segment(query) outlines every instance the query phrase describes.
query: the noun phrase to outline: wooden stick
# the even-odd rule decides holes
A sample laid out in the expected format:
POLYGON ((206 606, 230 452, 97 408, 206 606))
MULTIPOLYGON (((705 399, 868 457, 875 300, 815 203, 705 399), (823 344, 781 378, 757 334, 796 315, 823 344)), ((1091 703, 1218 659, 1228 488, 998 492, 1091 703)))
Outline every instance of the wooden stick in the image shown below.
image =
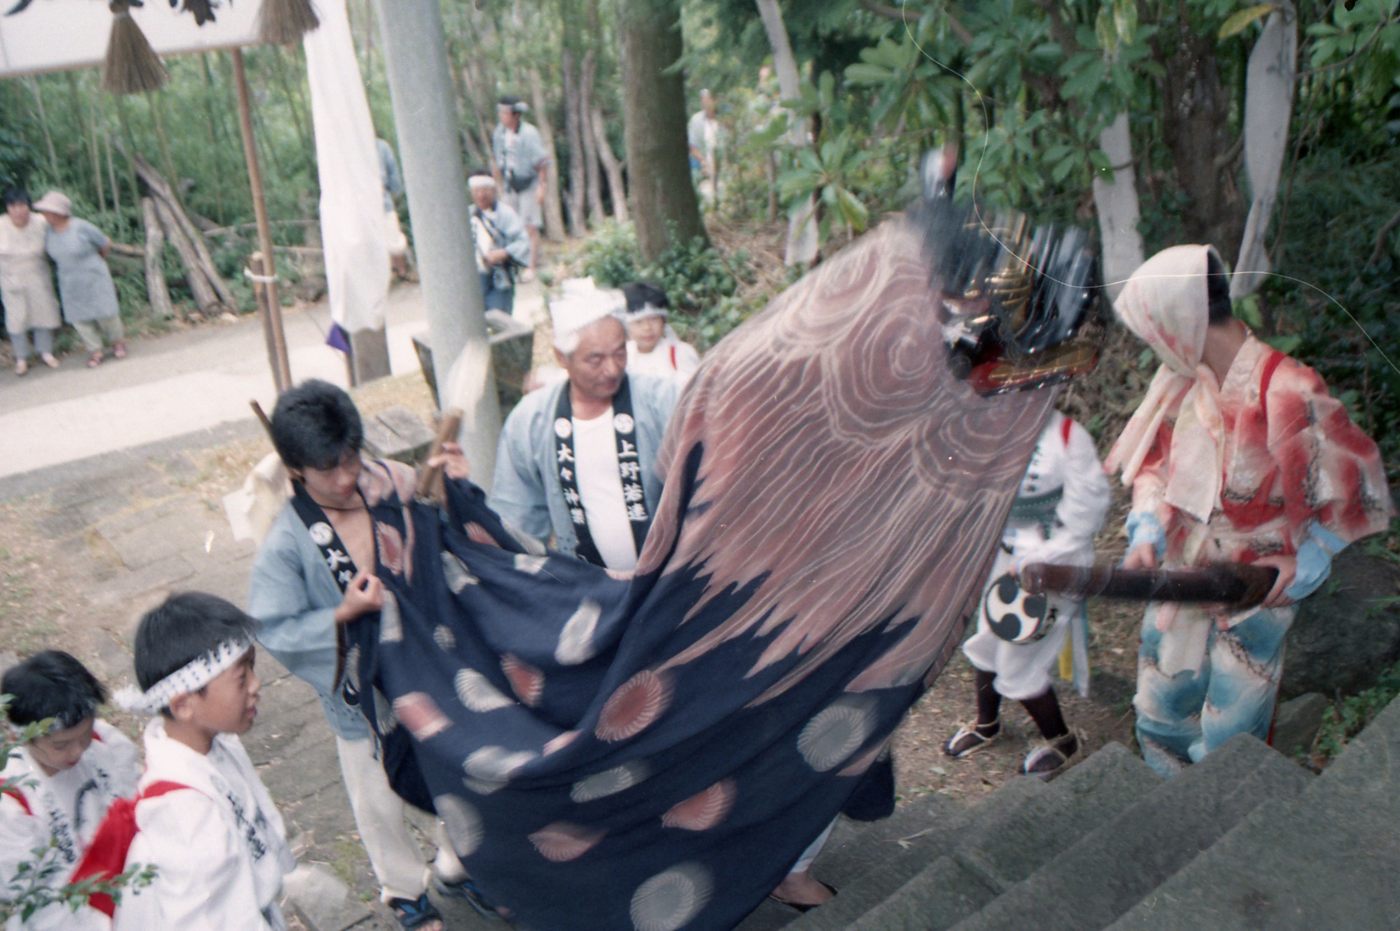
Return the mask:
POLYGON ((258 401, 254 399, 249 402, 252 409, 267 434, 269 441, 272 441, 273 435, 270 419, 261 407, 258 401))
POLYGON ((1221 603, 1240 609, 1251 607, 1262 602, 1272 588, 1278 571, 1269 567, 1226 563, 1193 568, 1127 570, 1112 565, 1102 564, 1086 567, 1031 562, 1021 569, 1021 585, 1030 594, 1049 592, 1079 598, 1097 595, 1102 597, 1144 601, 1168 601, 1198 603, 1221 603))
MULTIPOLYGON (((444 499, 445 490, 443 486, 442 465, 424 466, 420 473, 415 495, 418 499, 432 501, 440 504, 444 499)), ((444 411, 436 436, 429 450, 425 461, 430 461, 441 452, 442 445, 454 439, 460 428, 463 412, 460 408, 453 407, 444 411)))

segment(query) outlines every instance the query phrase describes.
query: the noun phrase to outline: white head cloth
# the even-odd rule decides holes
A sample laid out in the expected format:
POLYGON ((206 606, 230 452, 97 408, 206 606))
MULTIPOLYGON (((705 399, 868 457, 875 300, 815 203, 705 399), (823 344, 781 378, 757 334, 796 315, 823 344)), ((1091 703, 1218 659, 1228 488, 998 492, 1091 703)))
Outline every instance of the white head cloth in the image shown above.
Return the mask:
POLYGON ((638 308, 625 310, 625 319, 628 321, 634 321, 649 318, 655 316, 659 316, 663 318, 668 318, 669 312, 667 308, 657 306, 650 303, 645 303, 638 308))
POLYGON ((154 715, 180 695, 195 692, 206 686, 222 673, 236 664, 253 645, 250 639, 240 638, 224 641, 213 649, 173 672, 143 692, 130 685, 121 689, 112 697, 116 705, 130 712, 154 715))
POLYGON ((1179 245, 1156 253, 1132 274, 1113 306, 1125 325, 1152 348, 1162 363, 1138 408, 1118 438, 1104 463, 1110 473, 1121 469, 1123 484, 1131 485, 1152 445, 1164 418, 1175 416, 1165 501, 1204 522, 1215 508, 1220 491, 1222 422, 1219 407, 1219 384, 1212 370, 1201 364, 1208 327, 1208 258, 1216 250, 1208 245, 1179 245))
POLYGON ((489 175, 474 175, 468 178, 468 186, 470 190, 474 190, 488 187, 495 188, 495 181, 493 177, 489 175))
POLYGON ((620 317, 625 312, 626 302, 624 294, 619 290, 599 288, 591 278, 575 278, 562 282, 560 295, 549 302, 555 342, 559 343, 594 322, 607 316, 620 317))

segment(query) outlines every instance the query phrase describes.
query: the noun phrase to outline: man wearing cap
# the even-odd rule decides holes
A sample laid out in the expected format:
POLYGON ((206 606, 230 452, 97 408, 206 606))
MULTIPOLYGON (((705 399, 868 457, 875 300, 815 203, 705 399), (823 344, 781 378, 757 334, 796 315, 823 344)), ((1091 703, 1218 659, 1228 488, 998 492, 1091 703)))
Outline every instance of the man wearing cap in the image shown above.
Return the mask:
POLYGON ((627 302, 625 320, 628 336, 628 373, 653 375, 676 379, 683 385, 699 365, 699 356, 693 346, 680 340, 668 323, 669 301, 664 291, 654 283, 639 281, 622 286, 627 302))
POLYGON ((556 357, 569 378, 527 394, 506 420, 500 440, 490 505, 517 529, 543 540, 553 536, 557 550, 614 570, 631 571, 635 565, 661 493, 661 481, 654 469, 655 459, 681 387, 677 380, 627 374, 626 332, 618 317, 626 305, 622 292, 597 288, 589 278, 565 281, 562 295, 550 302, 556 357))
POLYGON ((472 201, 471 218, 476 257, 476 265, 481 284, 485 308, 511 313, 513 309, 515 276, 515 268, 528 266, 530 255, 530 241, 517 213, 508 206, 498 202, 496 180, 485 169, 475 169, 470 175, 468 181, 472 201))
POLYGON ((492 147, 497 185, 506 204, 517 213, 528 232, 530 247, 529 268, 533 268, 538 260, 539 232, 542 222, 542 207, 549 160, 538 131, 533 125, 523 121, 522 115, 529 107, 517 97, 507 95, 500 98, 498 105, 498 123, 492 133, 492 147))

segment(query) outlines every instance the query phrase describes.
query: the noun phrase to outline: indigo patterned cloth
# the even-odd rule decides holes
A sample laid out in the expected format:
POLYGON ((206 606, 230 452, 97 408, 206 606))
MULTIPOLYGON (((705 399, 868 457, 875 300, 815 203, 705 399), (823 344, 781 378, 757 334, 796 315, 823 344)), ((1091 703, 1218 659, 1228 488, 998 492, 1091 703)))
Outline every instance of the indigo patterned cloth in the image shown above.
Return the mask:
POLYGON ((948 373, 926 255, 916 230, 897 220, 861 240, 790 289, 708 354, 673 415, 658 465, 665 488, 634 579, 563 556, 523 553, 471 485, 450 482, 447 508, 379 509, 379 569, 389 595, 379 618, 351 625, 348 667, 379 732, 411 741, 426 792, 466 865, 489 899, 510 909, 519 925, 539 930, 730 928, 757 906, 876 768, 899 721, 954 651, 1052 397, 1050 391, 981 398, 948 373))

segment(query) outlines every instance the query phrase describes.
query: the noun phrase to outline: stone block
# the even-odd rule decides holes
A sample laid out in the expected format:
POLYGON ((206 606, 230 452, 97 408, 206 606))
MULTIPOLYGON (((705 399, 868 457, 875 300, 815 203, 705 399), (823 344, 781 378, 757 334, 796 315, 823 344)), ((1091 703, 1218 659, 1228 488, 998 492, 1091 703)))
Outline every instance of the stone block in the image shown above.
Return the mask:
POLYGON ((1323 721, 1324 715, 1329 706, 1327 698, 1320 693, 1310 692, 1282 703, 1279 707, 1275 718, 1272 743, 1275 750, 1287 757, 1292 758, 1311 749, 1323 721))
POLYGON ((413 465, 421 461, 426 455, 434 439, 434 432, 415 414, 403 406, 394 406, 364 421, 364 448, 372 457, 390 459, 413 465))
POLYGON ((1016 817, 975 847, 963 846, 958 853, 976 864, 980 871, 1008 887, 1025 879, 1060 851, 1152 792, 1163 780, 1121 744, 1110 743, 1054 782, 1055 792, 1032 800, 1016 817))
POLYGON ((349 886, 320 864, 303 864, 298 865, 283 881, 284 901, 310 931, 339 931, 357 925, 371 915, 370 911, 351 897, 349 886))
MULTIPOLYGON (((1010 780, 972 809, 946 809, 944 821, 933 830, 919 829, 907 838, 895 838, 894 843, 876 847, 878 854, 870 858, 868 868, 853 881, 837 884, 840 893, 833 901, 802 916, 790 925, 796 931, 841 931, 889 898, 938 859, 967 843, 971 834, 981 837, 983 831, 995 831, 1006 819, 1013 818, 1020 809, 1042 795, 1050 794, 1050 787, 1036 779, 1022 777, 1010 780)), ((820 859, 814 867, 817 875, 826 876, 820 859)))
MULTIPOLYGON (((1015 885, 964 925, 967 930, 1023 927, 1055 929, 1102 928, 1124 914, 1266 800, 1297 796, 1313 777, 1254 738, 1243 734, 1109 819, 1061 852, 1024 882, 1015 885)), ((1052 846, 1055 839, 1046 835, 1040 842, 1052 846)))
POLYGON ((886 900, 848 925, 854 931, 927 931, 952 927, 965 918, 974 914, 999 892, 998 885, 954 857, 942 857, 912 879, 886 900))
POLYGON ((1367 555, 1354 547, 1341 553, 1334 562, 1332 576, 1320 591, 1302 602, 1287 636, 1285 662, 1280 688, 1281 697, 1290 698, 1309 692, 1352 694, 1373 685, 1380 673, 1400 659, 1400 610, 1395 597, 1400 591, 1400 568, 1389 560, 1367 555))

